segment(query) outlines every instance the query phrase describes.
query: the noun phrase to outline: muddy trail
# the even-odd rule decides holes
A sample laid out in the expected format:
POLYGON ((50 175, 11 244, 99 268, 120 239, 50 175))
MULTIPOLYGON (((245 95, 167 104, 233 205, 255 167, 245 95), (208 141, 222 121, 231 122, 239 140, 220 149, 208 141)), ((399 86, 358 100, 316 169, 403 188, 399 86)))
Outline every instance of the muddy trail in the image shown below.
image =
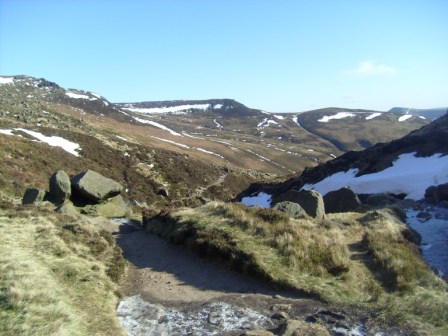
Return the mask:
POLYGON ((212 262, 200 258, 181 246, 173 245, 155 235, 148 233, 136 223, 126 222, 117 225, 114 233, 126 259, 130 263, 121 285, 121 291, 123 298, 116 310, 120 321, 129 335, 244 335, 249 330, 268 330, 276 335, 286 335, 286 331, 293 323, 317 324, 325 326, 329 335, 368 335, 360 318, 349 312, 341 311, 318 300, 304 297, 292 291, 278 291, 267 284, 245 275, 239 274, 212 262))

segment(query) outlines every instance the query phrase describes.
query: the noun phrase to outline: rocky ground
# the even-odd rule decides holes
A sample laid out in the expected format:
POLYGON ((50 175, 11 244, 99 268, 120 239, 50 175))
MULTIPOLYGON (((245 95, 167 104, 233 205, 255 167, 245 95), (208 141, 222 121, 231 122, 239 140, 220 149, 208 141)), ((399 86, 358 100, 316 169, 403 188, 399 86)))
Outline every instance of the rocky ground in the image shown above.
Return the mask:
POLYGON ((117 309, 119 319, 129 335, 272 335, 292 335, 292 330, 303 330, 303 335, 382 335, 379 329, 373 326, 366 327, 362 317, 351 312, 343 311, 315 299, 302 297, 297 293, 290 291, 279 291, 252 278, 239 274, 193 255, 182 247, 173 245, 154 235, 146 232, 136 223, 126 222, 112 228, 117 236, 117 240, 130 264, 126 275, 121 284, 123 298, 117 309))

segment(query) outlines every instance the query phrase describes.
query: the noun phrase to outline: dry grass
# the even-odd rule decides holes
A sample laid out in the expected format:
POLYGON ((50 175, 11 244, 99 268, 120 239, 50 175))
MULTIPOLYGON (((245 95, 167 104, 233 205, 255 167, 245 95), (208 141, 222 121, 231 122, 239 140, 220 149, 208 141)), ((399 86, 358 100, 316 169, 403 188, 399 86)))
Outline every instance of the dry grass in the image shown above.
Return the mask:
POLYGON ((123 333, 115 317, 115 306, 117 299, 114 293, 116 286, 107 274, 108 264, 114 257, 114 247, 93 228, 79 222, 80 231, 66 235, 67 218, 53 215, 37 216, 29 212, 27 217, 16 217, 8 216, 8 210, 1 209, 0 214, 0 272, 0 334, 5 335, 100 335, 113 334, 119 335, 123 333), (98 244, 92 240, 98 240, 98 244))
POLYGON ((447 331, 448 291, 447 284, 435 276, 422 260, 415 246, 404 239, 402 233, 405 225, 397 219, 392 210, 376 211, 366 215, 355 213, 333 214, 321 222, 308 219, 294 220, 272 209, 250 208, 237 204, 213 202, 199 208, 178 210, 162 214, 145 220, 148 229, 176 243, 183 244, 202 256, 222 262, 237 270, 265 279, 276 285, 295 289, 338 305, 359 309, 369 315, 371 319, 379 323, 407 325, 418 333, 430 330, 430 334, 443 334, 447 331))

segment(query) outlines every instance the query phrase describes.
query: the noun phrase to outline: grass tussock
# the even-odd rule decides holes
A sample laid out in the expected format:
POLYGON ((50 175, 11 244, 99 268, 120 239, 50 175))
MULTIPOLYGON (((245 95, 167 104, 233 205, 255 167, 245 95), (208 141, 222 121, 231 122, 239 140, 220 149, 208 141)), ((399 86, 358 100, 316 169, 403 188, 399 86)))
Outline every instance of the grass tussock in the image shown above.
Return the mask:
POLYGON ((201 256, 220 261, 237 270, 265 279, 276 285, 296 289, 337 305, 356 307, 369 312, 371 318, 379 323, 403 324, 421 334, 429 330, 431 334, 444 334, 448 329, 448 287, 442 280, 435 276, 422 260, 416 247, 402 236, 405 226, 393 210, 375 211, 366 215, 355 213, 332 214, 322 221, 315 221, 311 219, 292 219, 273 209, 251 208, 235 203, 212 202, 198 208, 175 210, 149 216, 145 219, 146 228, 173 242, 185 245, 201 256))
POLYGON ((116 285, 108 274, 111 265, 117 257, 115 244, 107 236, 85 223, 70 223, 66 217, 46 214, 37 215, 29 212, 27 217, 10 217, 10 210, 0 209, 0 293, 0 335, 90 335, 123 334, 114 314, 116 301, 115 291, 116 285))

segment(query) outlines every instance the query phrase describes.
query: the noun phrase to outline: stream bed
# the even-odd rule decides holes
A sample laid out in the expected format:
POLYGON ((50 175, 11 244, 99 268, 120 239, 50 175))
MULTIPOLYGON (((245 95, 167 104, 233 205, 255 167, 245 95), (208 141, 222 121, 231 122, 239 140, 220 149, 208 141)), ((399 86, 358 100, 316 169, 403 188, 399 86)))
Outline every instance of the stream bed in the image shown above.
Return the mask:
POLYGON ((428 264, 429 265, 438 271, 440 276, 445 277, 448 275, 448 209, 429 206, 421 210, 410 209, 406 210, 407 218, 407 223, 422 236, 422 241, 420 247, 422 255, 428 264))

